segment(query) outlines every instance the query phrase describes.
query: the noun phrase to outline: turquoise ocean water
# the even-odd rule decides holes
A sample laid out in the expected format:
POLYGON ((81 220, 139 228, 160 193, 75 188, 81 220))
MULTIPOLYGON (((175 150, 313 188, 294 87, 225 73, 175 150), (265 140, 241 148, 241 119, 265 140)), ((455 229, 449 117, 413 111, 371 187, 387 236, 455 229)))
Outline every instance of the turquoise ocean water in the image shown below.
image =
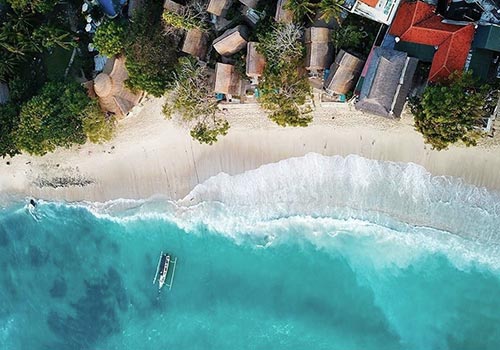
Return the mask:
POLYGON ((40 201, 35 220, 17 200, 0 209, 0 350, 74 349, 340 349, 500 349, 500 195, 450 178, 433 177, 416 165, 370 161, 359 157, 327 157, 311 154, 306 157, 291 159, 236 176, 221 174, 196 187, 184 200, 173 202, 158 197, 140 201, 120 200, 104 203, 66 204, 40 201), (160 250, 167 250, 179 258, 172 291, 158 292, 152 281, 160 250))

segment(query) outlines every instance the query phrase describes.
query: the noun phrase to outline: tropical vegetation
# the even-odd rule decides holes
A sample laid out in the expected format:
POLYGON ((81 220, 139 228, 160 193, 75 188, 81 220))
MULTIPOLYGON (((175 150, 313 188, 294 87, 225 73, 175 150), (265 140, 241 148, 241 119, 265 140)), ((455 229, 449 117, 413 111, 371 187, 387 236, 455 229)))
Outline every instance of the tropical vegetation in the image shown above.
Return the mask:
POLYGON ((102 54, 111 57, 120 53, 124 48, 127 33, 125 25, 122 21, 116 20, 111 20, 107 19, 97 29, 93 39, 94 47, 102 54))

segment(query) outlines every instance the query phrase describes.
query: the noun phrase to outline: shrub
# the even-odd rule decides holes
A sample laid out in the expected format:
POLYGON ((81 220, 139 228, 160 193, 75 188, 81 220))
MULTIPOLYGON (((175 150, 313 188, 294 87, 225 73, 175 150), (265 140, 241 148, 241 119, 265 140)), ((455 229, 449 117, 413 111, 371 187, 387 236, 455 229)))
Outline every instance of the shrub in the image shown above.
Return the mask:
POLYGON ((123 49, 125 45, 126 32, 126 28, 124 24, 117 20, 106 20, 97 29, 94 37, 93 42, 97 50, 102 54, 106 56, 111 57, 120 53, 123 49))

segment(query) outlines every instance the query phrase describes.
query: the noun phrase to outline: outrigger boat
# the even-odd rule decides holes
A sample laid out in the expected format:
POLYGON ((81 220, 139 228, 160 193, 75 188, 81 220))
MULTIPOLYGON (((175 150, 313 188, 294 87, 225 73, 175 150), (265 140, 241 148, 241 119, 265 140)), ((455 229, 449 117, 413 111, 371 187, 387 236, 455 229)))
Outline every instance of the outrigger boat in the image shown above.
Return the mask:
POLYGON ((156 272, 153 282, 154 285, 157 280, 160 291, 165 284, 170 290, 173 284, 174 275, 176 266, 177 258, 173 259, 169 254, 162 251, 160 255, 156 272), (172 268, 169 283, 166 283, 169 272, 169 268, 172 264, 172 268))

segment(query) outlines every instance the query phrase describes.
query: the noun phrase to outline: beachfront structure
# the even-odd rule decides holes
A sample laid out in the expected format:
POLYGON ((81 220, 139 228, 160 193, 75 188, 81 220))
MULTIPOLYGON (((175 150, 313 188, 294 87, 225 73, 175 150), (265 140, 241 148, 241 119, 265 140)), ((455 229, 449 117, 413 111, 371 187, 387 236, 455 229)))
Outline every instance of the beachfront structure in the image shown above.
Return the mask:
POLYGON ((355 108, 368 113, 391 118, 399 117, 401 116, 417 65, 419 59, 408 57, 407 53, 385 48, 377 47, 372 50, 368 59, 366 75, 363 78, 363 82, 358 102, 355 104, 355 108))
POLYGON ((292 23, 293 21, 293 13, 289 10, 285 8, 289 0, 279 0, 277 4, 277 6, 275 16, 275 21, 279 23, 292 23))
POLYGON ((402 44, 409 43, 408 48, 422 46, 422 50, 414 50, 412 54, 418 58, 418 52, 426 52, 425 48, 433 47, 435 49, 429 74, 428 81, 434 82, 446 78, 455 71, 462 71, 466 63, 470 48, 473 40, 475 29, 473 24, 459 25, 443 23, 443 17, 439 15, 435 14, 435 6, 430 5, 421 1, 405 1, 400 6, 390 28, 388 34, 394 36, 400 50, 402 44))
POLYGON ((342 6, 352 13, 354 13, 367 18, 387 25, 391 23, 400 2, 400 0, 345 0, 342 6))
POLYGON ((330 68, 330 72, 325 82, 325 89, 328 94, 333 95, 345 95, 354 88, 364 66, 364 61, 353 55, 343 50, 340 50, 330 68))
POLYGON ((488 25, 479 25, 476 31, 472 45, 472 49, 470 53, 470 60, 467 61, 465 69, 472 70, 474 76, 483 81, 485 81, 489 78, 498 74, 497 72, 498 63, 494 60, 500 53, 500 26, 493 24, 488 25))
POLYGON ((0 83, 0 105, 6 104, 10 99, 9 89, 7 84, 5 83, 0 83))
POLYGON ((240 0, 238 1, 249 8, 255 9, 259 1, 260 0, 240 0))
POLYGON ((134 93, 126 88, 124 83, 128 78, 128 74, 125 65, 125 59, 121 57, 113 59, 106 66, 102 73, 98 74, 94 80, 93 85, 93 89, 98 98, 101 109, 105 112, 113 113, 115 116, 120 117, 127 115, 130 110, 139 103, 142 97, 142 93, 134 93))
POLYGON ((182 52, 189 54, 201 60, 205 58, 207 51, 208 41, 208 37, 206 33, 196 28, 187 31, 182 48, 182 52))
POLYGON ((226 31, 220 36, 213 41, 213 46, 218 53, 223 56, 229 56, 239 51, 244 48, 247 44, 248 32, 248 28, 243 25, 239 25, 234 28, 230 29, 226 31))
POLYGON ((305 68, 309 71, 314 73, 328 68, 332 64, 333 58, 333 48, 330 28, 312 27, 305 30, 304 40, 306 48, 306 63, 305 68))
POLYGON ((164 3, 164 10, 166 10, 175 13, 181 13, 184 8, 184 6, 183 5, 171 0, 165 0, 164 3))
POLYGON ((241 80, 239 74, 235 71, 235 66, 228 64, 221 63, 217 63, 215 71, 215 85, 214 92, 229 95, 240 95, 241 85, 241 80))
POLYGON ((258 79, 262 76, 265 66, 266 62, 265 58, 262 54, 257 51, 257 47, 258 43, 256 42, 248 42, 247 46, 246 67, 246 75, 252 79, 252 84, 258 84, 258 79))
POLYGON ((231 7, 233 0, 210 0, 206 11, 216 16, 223 17, 229 8, 231 7))

